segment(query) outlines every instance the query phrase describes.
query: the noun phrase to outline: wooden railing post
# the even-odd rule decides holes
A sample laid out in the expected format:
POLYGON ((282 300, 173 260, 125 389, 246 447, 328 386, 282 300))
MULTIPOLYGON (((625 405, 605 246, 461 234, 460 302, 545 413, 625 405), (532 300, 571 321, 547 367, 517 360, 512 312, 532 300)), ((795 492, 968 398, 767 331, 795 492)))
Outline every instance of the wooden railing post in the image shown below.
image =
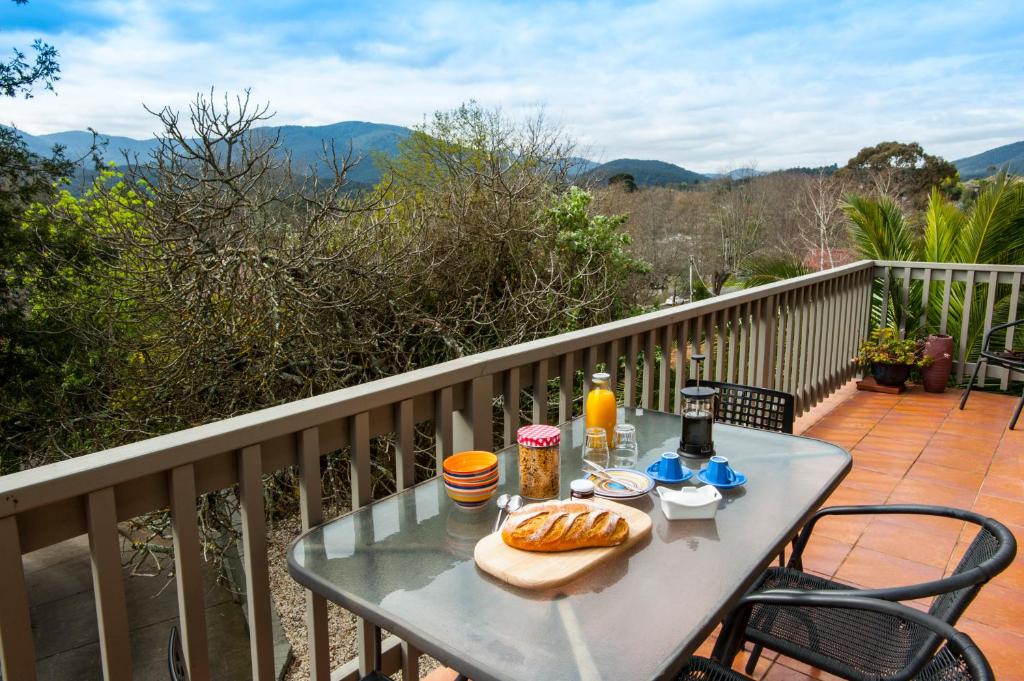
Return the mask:
POLYGON ((629 335, 626 340, 625 369, 625 373, 623 391, 623 402, 625 407, 630 408, 634 408, 636 403, 635 399, 637 375, 637 364, 638 342, 636 335, 629 335))
POLYGON ((489 375, 475 378, 468 383, 463 409, 454 412, 453 425, 453 451, 483 450, 488 451, 493 450, 492 419, 492 394, 493 386, 492 379, 489 375))
POLYGON ((395 405, 396 457, 396 485, 398 489, 402 490, 414 484, 416 475, 415 461, 416 455, 414 444, 415 427, 414 416, 414 405, 412 400, 406 399, 395 405))
POLYGON ((451 387, 446 387, 435 392, 434 396, 435 402, 434 406, 435 446, 435 473, 440 476, 443 466, 443 460, 454 453, 453 432, 453 400, 451 387))
POLYGON ((573 353, 567 353, 561 357, 559 367, 559 415, 558 417, 559 423, 565 423, 572 419, 573 415, 573 405, 574 397, 575 369, 573 353))
POLYGON ((113 487, 108 487, 89 494, 87 498, 87 519, 93 583, 99 633, 100 650, 105 681, 130 680, 132 676, 132 667, 126 599, 121 564, 121 556, 117 528, 116 500, 113 487))
POLYGON ((970 312, 973 300, 975 281, 975 272, 971 269, 967 274, 967 281, 963 299, 962 316, 959 343, 959 347, 957 367, 957 381, 962 383, 964 378, 969 349, 967 346, 967 342, 970 325, 970 312))
POLYGON ((777 328, 776 323, 776 297, 767 297, 763 302, 760 312, 761 318, 758 325, 759 333, 759 385, 768 388, 773 388, 775 348, 777 328))
POLYGON ((28 596, 25 580, 16 516, 0 517, 0 616, 0 670, 4 679, 34 681, 37 677, 28 596))
POLYGON ((644 362, 642 374, 641 407, 645 409, 649 409, 654 408, 653 397, 655 380, 654 376, 656 360, 655 341, 655 330, 644 334, 644 362))
MULTIPOLYGON (((1013 276, 1011 287, 1010 299, 1007 322, 1013 322, 1017 320, 1017 310, 1022 280, 1022 272, 1016 272, 1013 276)), ((1013 349, 1014 328, 1011 327, 1007 329, 1005 340, 1004 349, 1008 351, 1013 349)), ((1003 391, 1008 389, 1011 371, 1006 371, 1001 379, 1000 386, 1003 391)))
POLYGON ((202 567, 201 548, 197 519, 195 472, 195 465, 190 464, 173 468, 169 477, 169 490, 173 537, 175 572, 180 627, 183 650, 190 681, 205 681, 210 678, 209 660, 202 567))
MULTIPOLYGON (((349 418, 351 483, 352 489, 352 505, 354 510, 372 503, 372 496, 370 472, 371 454, 369 428, 369 413, 363 412, 349 418)), ((373 670, 374 651, 381 644, 372 624, 358 617, 356 623, 357 642, 356 647, 359 663, 360 674, 365 676, 373 670)))
POLYGON ((548 375, 547 360, 539 360, 534 364, 533 371, 532 389, 533 397, 533 411, 532 416, 534 424, 547 424, 548 398, 548 375))
POLYGON ((518 366, 504 372, 502 387, 503 401, 503 434, 504 446, 508 447, 515 443, 516 433, 520 425, 520 370, 518 366))
MULTIPOLYGON (((300 433, 297 442, 299 457, 300 495, 300 513, 303 532, 323 523, 319 428, 311 428, 300 433)), ((328 634, 327 605, 324 598, 307 589, 305 593, 305 617, 308 645, 308 662, 311 681, 330 681, 330 651, 328 634)), ((404 469, 400 461, 397 469, 404 469)))
POLYGON ((254 681, 271 681, 275 679, 269 573, 267 558, 267 540, 262 473, 262 452, 259 444, 243 448, 239 458, 239 495, 242 525, 246 599, 248 612, 252 674, 254 681))

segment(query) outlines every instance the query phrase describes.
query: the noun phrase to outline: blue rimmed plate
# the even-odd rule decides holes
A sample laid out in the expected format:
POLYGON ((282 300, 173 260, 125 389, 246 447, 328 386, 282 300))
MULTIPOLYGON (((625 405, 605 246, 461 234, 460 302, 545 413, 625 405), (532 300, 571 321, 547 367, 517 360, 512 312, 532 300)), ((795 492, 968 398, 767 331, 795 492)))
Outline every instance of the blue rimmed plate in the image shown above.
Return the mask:
POLYGON ((642 497, 650 492, 655 486, 655 480, 646 473, 628 468, 609 468, 604 470, 608 477, 595 474, 591 474, 587 477, 595 484, 595 493, 599 496, 612 499, 632 499, 642 497), (629 487, 633 487, 642 491, 636 491, 629 487))
POLYGON ((719 483, 711 482, 706 476, 706 469, 702 468, 696 475, 697 479, 701 482, 707 485, 710 485, 719 489, 732 489, 743 485, 746 483, 747 479, 746 475, 737 471, 734 471, 735 475, 734 481, 730 483, 719 483))

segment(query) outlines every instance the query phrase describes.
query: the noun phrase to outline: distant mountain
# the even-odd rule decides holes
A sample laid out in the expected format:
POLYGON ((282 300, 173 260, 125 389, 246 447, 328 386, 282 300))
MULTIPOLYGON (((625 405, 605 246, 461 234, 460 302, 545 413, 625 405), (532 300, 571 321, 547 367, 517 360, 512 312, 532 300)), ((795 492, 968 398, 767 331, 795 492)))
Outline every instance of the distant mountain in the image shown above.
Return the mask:
POLYGON ((569 163, 570 174, 576 176, 585 174, 598 167, 601 164, 581 157, 571 157, 568 159, 569 163))
POLYGON ((705 175, 711 179, 718 179, 727 177, 733 180, 737 180, 750 178, 768 174, 767 172, 751 168, 737 168, 724 173, 710 173, 705 175))
POLYGON ((654 160, 618 159, 597 166, 582 175, 584 179, 597 184, 605 184, 610 177, 622 173, 631 174, 638 186, 668 186, 699 183, 708 180, 707 176, 694 172, 670 163, 654 160))
MULTIPOLYGON (((371 154, 378 151, 393 157, 397 152, 399 142, 410 134, 410 129, 400 126, 354 121, 349 121, 323 126, 271 126, 254 129, 258 135, 269 136, 280 134, 281 151, 290 153, 295 170, 304 172, 311 168, 317 173, 327 173, 326 165, 318 158, 323 154, 325 144, 333 143, 339 156, 346 154, 351 142, 353 157, 364 157, 350 172, 349 177, 352 181, 367 185, 376 183, 380 178, 380 172, 373 163, 371 154)), ((92 133, 84 131, 70 131, 36 136, 21 132, 30 151, 44 155, 49 153, 52 147, 59 144, 65 147, 65 155, 71 159, 85 155, 93 141, 92 133)), ((158 143, 155 139, 139 140, 126 137, 100 135, 99 142, 105 144, 101 153, 105 160, 122 164, 126 153, 144 162, 158 143)))
POLYGON ((996 172, 1005 168, 1012 174, 1024 174, 1024 140, 985 151, 981 153, 954 161, 962 179, 970 179, 990 176, 996 172))
MULTIPOLYGON (((92 133, 85 131, 70 131, 34 136, 23 131, 19 131, 31 152, 42 155, 48 155, 54 145, 62 145, 65 149, 65 156, 74 159, 87 154, 94 139, 92 133)), ((106 160, 123 161, 122 150, 126 151, 133 156, 145 157, 157 144, 156 139, 138 140, 126 137, 100 135, 97 142, 106 144, 103 155, 106 160)))

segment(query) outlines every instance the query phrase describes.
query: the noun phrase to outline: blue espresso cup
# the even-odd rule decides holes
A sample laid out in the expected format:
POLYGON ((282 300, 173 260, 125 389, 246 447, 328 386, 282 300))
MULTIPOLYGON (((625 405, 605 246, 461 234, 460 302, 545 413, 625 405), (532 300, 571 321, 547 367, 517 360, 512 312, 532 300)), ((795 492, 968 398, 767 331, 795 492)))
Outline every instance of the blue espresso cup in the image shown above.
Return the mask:
POLYGON ((656 470, 659 477, 665 480, 680 480, 683 476, 683 470, 679 455, 675 452, 664 452, 658 462, 656 470))
POLYGON ((737 475, 733 469, 729 466, 728 461, 725 457, 716 455, 711 457, 706 467, 705 477, 712 485, 717 484, 732 484, 737 479, 737 475))

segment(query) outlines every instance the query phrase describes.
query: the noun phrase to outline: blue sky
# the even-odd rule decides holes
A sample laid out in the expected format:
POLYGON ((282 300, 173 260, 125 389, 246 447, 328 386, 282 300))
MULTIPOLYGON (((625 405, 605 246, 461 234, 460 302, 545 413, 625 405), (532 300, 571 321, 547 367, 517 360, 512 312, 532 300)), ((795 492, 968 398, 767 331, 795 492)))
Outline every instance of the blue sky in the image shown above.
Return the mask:
POLYGON ((0 121, 37 134, 92 126, 104 133, 146 137, 155 132, 154 119, 142 106, 184 108, 197 91, 251 89, 256 99, 270 102, 277 123, 314 125, 354 119, 414 126, 430 113, 472 99, 520 118, 542 107, 593 159, 656 158, 708 173, 751 164, 764 169, 844 162, 861 147, 887 139, 922 142, 926 150, 953 159, 1024 138, 1024 3, 959 1, 757 2, 304 2, 256 0, 234 2, 111 0, 33 0, 26 6, 0 1, 0 46, 25 46, 38 36, 59 48, 63 72, 56 95, 40 92, 32 100, 0 100, 0 121))

